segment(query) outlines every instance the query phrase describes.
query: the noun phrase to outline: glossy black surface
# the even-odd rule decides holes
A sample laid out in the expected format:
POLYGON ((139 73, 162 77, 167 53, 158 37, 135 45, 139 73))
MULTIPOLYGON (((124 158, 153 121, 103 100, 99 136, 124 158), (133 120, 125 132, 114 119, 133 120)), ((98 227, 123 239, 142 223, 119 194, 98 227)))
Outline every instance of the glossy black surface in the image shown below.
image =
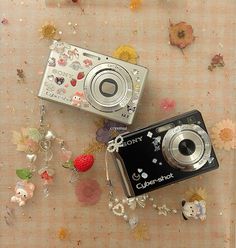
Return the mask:
MULTIPOLYGON (((178 181, 186 179, 217 168, 219 167, 213 148, 211 151, 211 159, 199 170, 191 172, 184 172, 170 166, 165 160, 162 153, 161 143, 167 131, 159 132, 161 127, 169 123, 171 123, 170 127, 177 126, 181 124, 196 124, 203 128, 206 132, 207 131, 200 112, 196 110, 184 114, 158 123, 130 133, 122 135, 124 139, 124 146, 119 148, 119 156, 115 155, 122 163, 126 176, 122 179, 130 182, 132 194, 127 196, 136 196, 142 194, 178 181)), ((191 153, 194 148, 190 142, 186 142, 182 144, 183 152, 191 153)))

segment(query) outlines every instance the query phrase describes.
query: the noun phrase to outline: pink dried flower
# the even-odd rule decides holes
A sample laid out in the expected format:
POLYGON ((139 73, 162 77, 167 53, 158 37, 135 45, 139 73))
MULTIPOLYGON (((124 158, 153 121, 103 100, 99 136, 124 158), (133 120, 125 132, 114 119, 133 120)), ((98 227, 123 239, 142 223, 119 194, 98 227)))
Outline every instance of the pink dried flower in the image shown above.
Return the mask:
POLYGON ((167 99, 163 99, 160 104, 160 108, 165 111, 170 111, 174 109, 176 105, 176 102, 174 100, 166 98, 167 99))
POLYGON ((3 18, 1 21, 2 24, 5 25, 9 23, 8 19, 7 18, 3 18))
POLYGON ((91 205, 95 205, 100 199, 101 193, 101 189, 99 184, 96 180, 92 179, 85 179, 87 180, 82 180, 78 182, 75 188, 75 193, 79 201, 80 202, 85 206, 91 205))

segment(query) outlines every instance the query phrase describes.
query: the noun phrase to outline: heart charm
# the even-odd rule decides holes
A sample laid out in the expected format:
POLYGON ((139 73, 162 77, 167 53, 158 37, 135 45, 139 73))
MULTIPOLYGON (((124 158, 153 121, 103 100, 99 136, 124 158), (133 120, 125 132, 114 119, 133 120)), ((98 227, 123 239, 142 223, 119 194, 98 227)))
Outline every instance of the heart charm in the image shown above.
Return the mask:
POLYGON ((138 168, 138 172, 140 173, 144 170, 143 169, 138 168))
POLYGON ((54 80, 54 76, 52 75, 50 75, 46 78, 50 81, 53 81, 54 80))
POLYGON ((27 160, 31 163, 35 162, 37 158, 37 155, 35 154, 27 154, 26 157, 27 160))
POLYGON ((119 216, 123 216, 124 214, 124 206, 120 203, 119 203, 113 207, 112 210, 115 215, 119 216))
POLYGON ((148 174, 144 172, 141 174, 142 178, 146 179, 148 176, 148 174))

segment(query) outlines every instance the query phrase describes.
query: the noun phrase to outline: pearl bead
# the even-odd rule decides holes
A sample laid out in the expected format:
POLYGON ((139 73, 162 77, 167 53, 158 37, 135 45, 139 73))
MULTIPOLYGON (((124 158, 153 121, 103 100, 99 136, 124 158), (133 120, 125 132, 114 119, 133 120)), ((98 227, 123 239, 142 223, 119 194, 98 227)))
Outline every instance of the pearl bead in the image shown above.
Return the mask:
POLYGON ((111 209, 113 207, 113 203, 111 202, 110 201, 108 207, 109 205, 109 209, 111 209))
POLYGON ((154 209, 155 208, 158 206, 155 204, 152 205, 154 209))
POLYGON ((126 215, 127 214, 123 215, 124 220, 127 221, 128 220, 128 216, 126 215))
POLYGON ((116 197, 114 200, 117 204, 119 201, 116 197))

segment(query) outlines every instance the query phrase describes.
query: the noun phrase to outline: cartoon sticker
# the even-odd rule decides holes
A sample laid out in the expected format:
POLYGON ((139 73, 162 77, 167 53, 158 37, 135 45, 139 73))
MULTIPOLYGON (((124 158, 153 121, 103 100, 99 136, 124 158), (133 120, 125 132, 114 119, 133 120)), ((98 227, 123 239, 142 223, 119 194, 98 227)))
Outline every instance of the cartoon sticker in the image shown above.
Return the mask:
POLYGON ((75 87, 77 83, 76 79, 72 79, 70 82, 73 87, 75 87))
POLYGON ((154 152, 156 152, 160 150, 161 136, 156 136, 158 137, 154 137, 153 140, 152 144, 154 145, 154 152))
POLYGON ((48 66, 55 67, 56 65, 56 59, 54 58, 49 58, 48 62, 48 66))
POLYGON ((64 82, 64 78, 62 77, 57 77, 56 76, 55 81, 58 85, 62 85, 64 82))
POLYGON ((83 96, 84 96, 83 92, 76 92, 72 98, 72 100, 71 105, 74 106, 80 107, 81 104, 83 100, 83 96))
POLYGON ((73 62, 69 65, 70 69, 71 67, 72 69, 78 71, 76 70, 82 69, 82 67, 79 61, 75 61, 73 62))
POLYGON ((75 59, 73 58, 79 59, 79 54, 77 49, 75 48, 72 50, 68 50, 67 54, 68 52, 68 58, 71 60, 75 59))
POLYGON ((85 67, 89 67, 93 65, 92 60, 88 59, 85 59, 83 62, 85 66, 85 67))

